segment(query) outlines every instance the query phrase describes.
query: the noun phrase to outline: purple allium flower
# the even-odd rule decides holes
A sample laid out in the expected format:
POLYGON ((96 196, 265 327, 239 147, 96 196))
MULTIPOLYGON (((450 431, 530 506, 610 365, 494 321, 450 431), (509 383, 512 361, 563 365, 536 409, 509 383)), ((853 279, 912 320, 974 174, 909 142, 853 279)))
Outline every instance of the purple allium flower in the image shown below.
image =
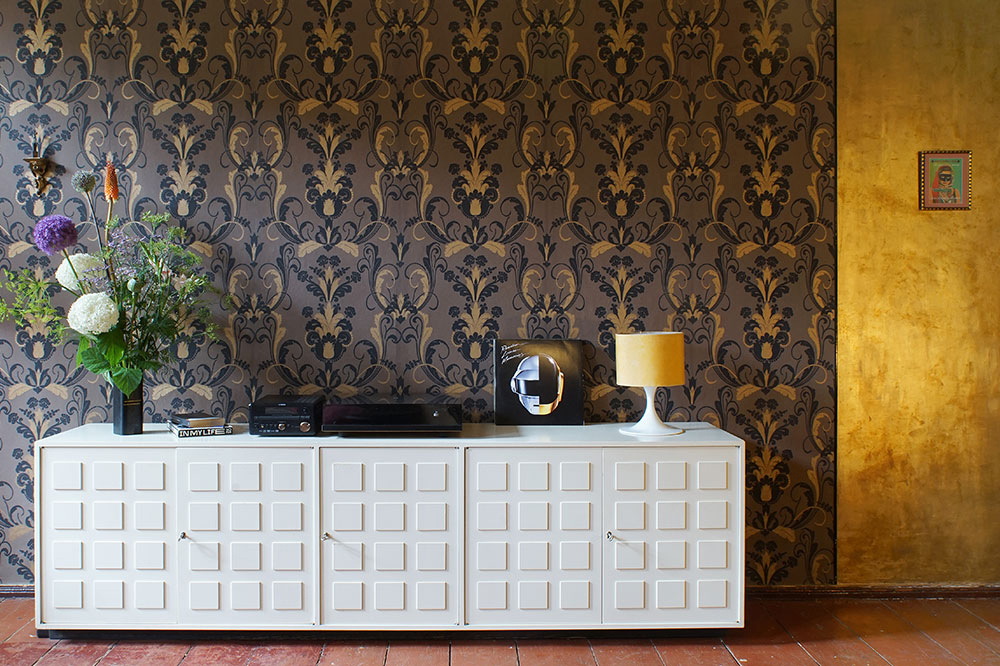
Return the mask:
POLYGON ((45 253, 51 255, 58 253, 76 244, 78 239, 78 233, 74 223, 70 218, 56 213, 42 218, 36 223, 33 233, 33 240, 37 247, 45 253))

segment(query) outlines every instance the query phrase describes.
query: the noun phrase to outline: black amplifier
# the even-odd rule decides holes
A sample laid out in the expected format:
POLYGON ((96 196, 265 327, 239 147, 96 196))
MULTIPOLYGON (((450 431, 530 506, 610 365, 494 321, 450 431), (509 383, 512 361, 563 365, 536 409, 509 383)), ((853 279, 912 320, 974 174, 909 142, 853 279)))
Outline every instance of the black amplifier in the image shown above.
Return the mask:
POLYGON ((254 401, 249 407, 249 432, 253 435, 304 435, 309 436, 318 434, 322 423, 322 414, 324 399, 322 395, 266 395, 254 401))

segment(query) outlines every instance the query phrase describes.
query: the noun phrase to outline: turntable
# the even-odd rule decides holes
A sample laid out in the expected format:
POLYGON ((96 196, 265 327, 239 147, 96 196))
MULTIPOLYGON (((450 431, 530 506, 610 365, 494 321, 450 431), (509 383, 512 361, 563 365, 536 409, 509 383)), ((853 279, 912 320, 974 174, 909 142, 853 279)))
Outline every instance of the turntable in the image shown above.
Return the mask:
POLYGON ((457 404, 428 403, 381 400, 349 402, 327 404, 323 410, 322 432, 356 435, 393 433, 398 434, 440 435, 459 433, 462 429, 462 415, 461 406, 457 404))

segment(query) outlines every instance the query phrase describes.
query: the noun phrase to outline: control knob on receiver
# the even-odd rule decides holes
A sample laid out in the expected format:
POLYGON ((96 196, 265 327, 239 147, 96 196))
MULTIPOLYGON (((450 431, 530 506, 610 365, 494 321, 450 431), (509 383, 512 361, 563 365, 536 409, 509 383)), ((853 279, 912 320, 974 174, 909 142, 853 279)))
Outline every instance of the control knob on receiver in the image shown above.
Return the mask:
POLYGON ((306 433, 310 431, 311 427, 310 422, 306 421, 302 421, 299 425, 300 432, 306 433))

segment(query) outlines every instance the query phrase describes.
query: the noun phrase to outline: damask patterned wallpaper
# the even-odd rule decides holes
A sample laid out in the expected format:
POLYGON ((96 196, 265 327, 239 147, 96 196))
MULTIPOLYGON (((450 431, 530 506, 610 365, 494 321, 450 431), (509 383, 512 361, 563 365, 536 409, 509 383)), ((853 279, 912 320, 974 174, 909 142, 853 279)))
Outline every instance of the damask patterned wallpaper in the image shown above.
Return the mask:
MULTIPOLYGON (((102 164, 108 153, 122 170, 119 215, 136 217, 144 210, 169 211, 186 229, 232 306, 217 313, 221 338, 208 342, 194 330, 176 347, 176 363, 146 381, 148 419, 182 408, 209 408, 242 420, 251 398, 280 389, 350 394, 430 394, 462 403, 468 420, 492 419, 492 340, 498 336, 586 340, 587 418, 595 422, 636 419, 644 403, 641 394, 614 386, 613 333, 668 328, 686 333, 688 383, 659 394, 660 409, 674 419, 708 420, 748 440, 748 581, 752 584, 809 584, 834 582, 835 230, 834 0, 18 0, 0 8, 0 265, 52 273, 55 266, 28 245, 35 218, 57 211, 85 221, 87 208, 68 182, 73 170, 102 164), (58 169, 44 198, 33 197, 24 161, 37 135, 58 169)), ((50 344, 38 330, 18 331, 7 324, 0 347, 0 583, 32 582, 32 441, 108 415, 107 387, 73 364, 74 343, 50 344)))

